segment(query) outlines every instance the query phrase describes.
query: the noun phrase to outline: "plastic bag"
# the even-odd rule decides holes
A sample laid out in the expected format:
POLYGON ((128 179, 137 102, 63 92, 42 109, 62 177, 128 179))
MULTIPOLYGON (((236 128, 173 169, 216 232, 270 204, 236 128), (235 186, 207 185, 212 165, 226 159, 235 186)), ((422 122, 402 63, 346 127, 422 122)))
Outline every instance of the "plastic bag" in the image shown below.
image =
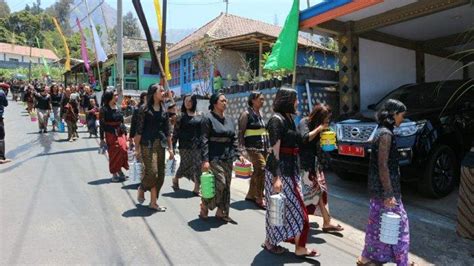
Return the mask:
POLYGON ((131 164, 129 176, 133 182, 138 182, 142 180, 143 168, 143 167, 142 163, 136 160, 134 160, 132 164, 131 164))

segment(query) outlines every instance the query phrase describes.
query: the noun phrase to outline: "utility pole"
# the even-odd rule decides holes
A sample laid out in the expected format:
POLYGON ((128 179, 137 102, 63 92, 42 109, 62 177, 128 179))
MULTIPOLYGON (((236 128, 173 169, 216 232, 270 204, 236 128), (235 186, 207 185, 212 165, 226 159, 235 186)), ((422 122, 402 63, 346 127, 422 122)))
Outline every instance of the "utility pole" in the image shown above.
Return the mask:
POLYGON ((229 0, 223 0, 226 4, 226 13, 225 13, 227 16, 228 12, 229 0))
POLYGON ((31 62, 32 58, 31 60, 32 54, 32 43, 33 42, 29 41, 29 49, 30 47, 29 52, 29 72, 28 76, 29 80, 29 83, 31 83, 31 74, 32 60, 31 62))
MULTIPOLYGON (((89 19, 89 23, 91 30, 92 39, 94 48, 95 55, 95 59, 97 68, 99 83, 101 90, 103 90, 103 84, 101 78, 101 74, 98 56, 95 39, 93 32, 92 25, 93 25, 91 15, 90 17, 89 10, 88 2, 87 0, 83 0, 85 1, 86 10, 87 12, 87 16, 89 19)), ((99 42, 101 41, 99 40, 98 40, 99 42)))
POLYGON ((117 66, 116 70, 116 84, 117 92, 119 96, 119 100, 118 103, 121 104, 123 96, 123 45, 122 41, 123 35, 123 27, 122 4, 122 0, 117 0, 117 58, 116 62, 117 66))

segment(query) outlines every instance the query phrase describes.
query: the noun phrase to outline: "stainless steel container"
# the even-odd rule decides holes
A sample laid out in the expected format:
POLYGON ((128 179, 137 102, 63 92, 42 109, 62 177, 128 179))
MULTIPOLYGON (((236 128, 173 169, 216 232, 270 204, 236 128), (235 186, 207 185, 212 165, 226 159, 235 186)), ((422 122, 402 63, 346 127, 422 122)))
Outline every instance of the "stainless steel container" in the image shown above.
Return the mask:
POLYGON ((400 226, 401 216, 395 213, 391 212, 387 212, 382 214, 381 225, 379 237, 379 240, 385 244, 396 245, 398 242, 400 231, 400 226))
POLYGON ((279 194, 271 195, 270 198, 269 207, 268 205, 267 211, 269 214, 269 221, 272 226, 284 226, 285 222, 285 215, 286 207, 285 205, 286 201, 286 197, 284 194, 280 193, 279 194))

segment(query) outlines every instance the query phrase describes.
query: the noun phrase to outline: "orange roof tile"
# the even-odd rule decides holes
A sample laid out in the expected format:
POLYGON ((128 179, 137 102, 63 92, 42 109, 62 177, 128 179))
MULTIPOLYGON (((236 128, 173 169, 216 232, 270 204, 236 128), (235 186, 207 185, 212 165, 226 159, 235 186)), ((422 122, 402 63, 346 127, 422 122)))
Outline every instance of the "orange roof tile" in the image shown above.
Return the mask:
MULTIPOLYGON (((214 40, 221 39, 255 33, 260 33, 277 38, 281 31, 281 27, 273 25, 263 22, 234 15, 222 13, 220 15, 206 24, 171 47, 170 54, 173 55, 179 50, 185 47, 193 44, 206 36, 207 36, 214 40)), ((319 48, 323 50, 328 50, 320 44, 313 41, 300 35, 298 42, 301 45, 309 46, 319 48)))
MULTIPOLYGON (((28 46, 24 46, 16 45, 8 43, 0 43, 0 53, 7 53, 25 56, 29 56, 30 54, 30 47, 28 46)), ((57 60, 59 59, 57 55, 52 51, 48 49, 46 49, 32 48, 31 55, 33 57, 39 57, 44 56, 46 59, 57 60)))

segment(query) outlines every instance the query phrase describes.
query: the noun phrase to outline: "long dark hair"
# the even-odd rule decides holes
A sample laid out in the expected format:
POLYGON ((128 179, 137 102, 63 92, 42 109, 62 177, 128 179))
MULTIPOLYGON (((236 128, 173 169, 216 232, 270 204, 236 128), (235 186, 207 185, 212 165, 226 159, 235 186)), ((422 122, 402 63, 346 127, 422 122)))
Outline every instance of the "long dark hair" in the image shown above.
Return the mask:
POLYGON ((282 87, 277 91, 273 104, 273 111, 279 113, 286 113, 295 114, 296 112, 294 105, 295 100, 297 99, 297 95, 296 90, 293 89, 289 87, 282 87))
POLYGON ((383 105, 381 109, 377 112, 376 116, 379 126, 383 126, 388 128, 393 131, 395 124, 394 114, 395 115, 407 111, 407 107, 401 101, 393 99, 388 99, 383 105))
POLYGON ((163 86, 162 86, 157 83, 153 84, 151 84, 148 89, 147 96, 147 101, 145 110, 148 111, 153 110, 154 102, 154 94, 155 94, 157 90, 164 90, 163 86))
POLYGON ((187 112, 187 110, 185 106, 185 102, 186 98, 191 97, 192 104, 191 111, 194 112, 196 111, 197 105, 197 99, 196 95, 186 95, 183 99, 182 107, 181 108, 181 112, 184 114, 188 113, 187 112))
POLYGON ((138 106, 142 107, 140 106, 144 105, 145 101, 145 99, 147 96, 147 92, 142 92, 140 95, 140 100, 138 106))
POLYGON ((312 130, 322 124, 323 124, 326 119, 331 117, 332 113, 332 111, 329 105, 325 104, 317 103, 319 104, 316 104, 311 112, 308 116, 308 123, 310 130, 312 130))
POLYGON ((115 91, 115 89, 107 89, 103 94, 101 101, 101 106, 108 106, 110 101, 113 99, 115 91))

